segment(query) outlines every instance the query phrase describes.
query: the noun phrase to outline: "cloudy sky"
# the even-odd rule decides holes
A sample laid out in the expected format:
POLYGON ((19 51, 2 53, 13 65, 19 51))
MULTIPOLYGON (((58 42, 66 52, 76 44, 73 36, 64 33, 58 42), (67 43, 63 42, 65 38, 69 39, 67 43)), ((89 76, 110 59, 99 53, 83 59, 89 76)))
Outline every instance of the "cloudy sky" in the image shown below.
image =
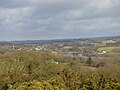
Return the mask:
POLYGON ((116 36, 120 35, 120 0, 0 0, 0 41, 5 40, 37 40, 49 39, 72 38, 87 38, 91 37, 112 36, 116 36))

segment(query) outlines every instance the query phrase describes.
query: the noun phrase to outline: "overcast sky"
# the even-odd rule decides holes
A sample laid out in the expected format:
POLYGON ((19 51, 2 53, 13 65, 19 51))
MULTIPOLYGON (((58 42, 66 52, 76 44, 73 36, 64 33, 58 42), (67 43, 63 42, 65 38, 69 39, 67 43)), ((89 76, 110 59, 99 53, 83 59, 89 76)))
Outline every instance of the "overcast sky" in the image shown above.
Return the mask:
POLYGON ((36 40, 66 38, 86 38, 93 37, 112 36, 116 36, 120 35, 120 0, 0 0, 0 41, 5 40, 36 40))

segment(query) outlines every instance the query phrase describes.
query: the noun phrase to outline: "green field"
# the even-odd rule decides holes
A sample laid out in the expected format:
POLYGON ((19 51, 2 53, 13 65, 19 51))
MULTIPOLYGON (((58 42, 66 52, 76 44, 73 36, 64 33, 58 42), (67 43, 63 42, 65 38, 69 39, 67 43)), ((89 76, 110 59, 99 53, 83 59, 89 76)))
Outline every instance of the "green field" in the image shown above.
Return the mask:
POLYGON ((112 50, 116 49, 120 49, 120 47, 101 47, 96 50, 101 52, 102 51, 112 52, 112 50))

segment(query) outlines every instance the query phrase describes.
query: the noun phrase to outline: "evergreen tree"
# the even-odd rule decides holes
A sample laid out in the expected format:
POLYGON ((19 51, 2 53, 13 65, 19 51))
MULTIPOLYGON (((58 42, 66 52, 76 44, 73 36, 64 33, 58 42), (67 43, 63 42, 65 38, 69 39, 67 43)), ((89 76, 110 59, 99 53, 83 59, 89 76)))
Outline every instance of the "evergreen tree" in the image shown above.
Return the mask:
POLYGON ((93 62, 91 57, 89 56, 86 63, 87 64, 90 66, 93 62))

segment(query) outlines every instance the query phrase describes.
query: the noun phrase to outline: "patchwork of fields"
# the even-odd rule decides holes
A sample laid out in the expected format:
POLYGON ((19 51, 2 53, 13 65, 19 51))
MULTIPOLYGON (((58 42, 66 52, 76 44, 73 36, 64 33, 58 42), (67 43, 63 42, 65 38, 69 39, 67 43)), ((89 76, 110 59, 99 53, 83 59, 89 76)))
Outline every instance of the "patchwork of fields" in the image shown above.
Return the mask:
POLYGON ((120 47, 101 47, 96 50, 100 52, 102 51, 111 52, 113 52, 113 50, 115 50, 120 49, 120 47))

